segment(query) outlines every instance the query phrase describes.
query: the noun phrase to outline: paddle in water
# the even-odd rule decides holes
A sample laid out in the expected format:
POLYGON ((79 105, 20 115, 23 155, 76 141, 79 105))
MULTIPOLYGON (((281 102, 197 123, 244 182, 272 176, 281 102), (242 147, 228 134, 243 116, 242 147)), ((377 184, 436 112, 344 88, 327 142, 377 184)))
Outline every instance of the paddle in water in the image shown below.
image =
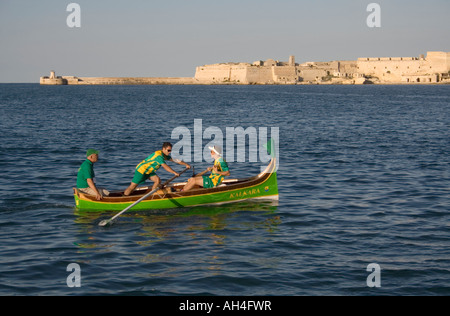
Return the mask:
POLYGON ((113 223, 114 220, 127 211, 141 202, 154 193, 158 190, 163 188, 175 179, 180 176, 190 168, 186 168, 186 169, 182 171, 182 172, 168 180, 163 184, 157 187, 157 188, 146 194, 134 203, 126 208, 122 211, 110 219, 108 220, 104 220, 99 223, 99 226, 104 227, 108 225, 113 223))

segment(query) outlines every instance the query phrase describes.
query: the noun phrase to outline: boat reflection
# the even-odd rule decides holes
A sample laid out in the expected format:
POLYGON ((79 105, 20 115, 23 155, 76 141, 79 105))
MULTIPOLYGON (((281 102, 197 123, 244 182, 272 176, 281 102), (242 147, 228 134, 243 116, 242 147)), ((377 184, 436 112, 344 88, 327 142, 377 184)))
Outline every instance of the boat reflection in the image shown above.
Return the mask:
POLYGON ((157 239, 163 238, 172 232, 178 229, 192 232, 202 230, 215 230, 219 231, 227 228, 230 224, 231 219, 236 227, 236 219, 244 219, 248 221, 245 229, 252 225, 261 227, 262 223, 252 222, 252 217, 244 216, 250 213, 262 215, 266 222, 271 224, 266 227, 270 230, 275 229, 277 225, 271 225, 278 222, 280 218, 276 214, 278 207, 278 201, 271 200, 261 201, 250 200, 246 201, 226 204, 218 206, 202 206, 186 208, 142 211, 126 213, 119 217, 111 227, 103 228, 96 227, 101 220, 114 216, 117 212, 105 212, 99 215, 98 211, 81 211, 75 208, 73 213, 76 215, 75 223, 80 225, 85 233, 88 232, 94 233, 102 230, 111 230, 136 229, 136 224, 140 224, 141 235, 145 235, 152 236, 157 239), (273 217, 267 217, 267 215, 273 215, 273 217))
MULTIPOLYGON (((181 216, 188 217, 194 215, 199 215, 212 216, 224 213, 232 213, 244 211, 275 212, 279 204, 278 200, 250 200, 246 201, 209 206, 201 206, 185 208, 163 209, 159 210, 137 211, 130 211, 122 216, 121 218, 135 219, 141 219, 144 223, 156 216, 181 216)), ((100 214, 95 210, 83 210, 74 208, 74 214, 77 216, 76 223, 83 224, 91 223, 94 221, 100 221, 97 219, 114 215, 118 212, 104 212, 100 214)))
MULTIPOLYGON (((103 219, 113 216, 116 212, 108 212, 101 215, 97 212, 81 212, 75 208, 75 223, 78 227, 79 233, 74 244, 78 247, 79 252, 88 253, 94 258, 101 260, 105 258, 127 258, 136 264, 156 264, 156 270, 152 269, 140 277, 148 278, 159 277, 174 277, 182 275, 187 267, 193 265, 202 267, 212 275, 220 274, 223 269, 231 259, 229 253, 239 253, 241 247, 258 247, 276 234, 282 218, 277 214, 278 202, 270 201, 257 201, 253 200, 217 206, 204 206, 185 209, 159 210, 132 212, 122 215, 111 227, 99 227, 98 223, 103 219)), ((256 260, 243 256, 254 265, 274 265, 273 258, 264 258, 256 260)))

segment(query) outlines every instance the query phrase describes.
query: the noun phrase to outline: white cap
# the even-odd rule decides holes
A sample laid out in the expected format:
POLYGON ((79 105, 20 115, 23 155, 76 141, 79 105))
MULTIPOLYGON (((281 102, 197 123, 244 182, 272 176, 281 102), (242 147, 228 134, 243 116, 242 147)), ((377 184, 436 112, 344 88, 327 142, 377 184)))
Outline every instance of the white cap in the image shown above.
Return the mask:
POLYGON ((222 156, 222 150, 220 146, 214 145, 216 146, 211 147, 207 147, 212 151, 214 151, 217 155, 222 156))

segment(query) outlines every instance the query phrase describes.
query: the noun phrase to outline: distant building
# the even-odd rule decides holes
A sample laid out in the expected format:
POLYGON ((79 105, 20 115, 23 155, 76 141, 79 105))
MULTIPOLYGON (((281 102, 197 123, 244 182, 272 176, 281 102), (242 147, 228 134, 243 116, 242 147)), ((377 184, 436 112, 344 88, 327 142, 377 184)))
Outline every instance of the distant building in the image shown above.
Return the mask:
POLYGON ((450 67, 450 53, 442 52, 428 52, 426 59, 422 54, 419 58, 411 57, 387 58, 360 58, 356 61, 309 62, 301 64, 295 63, 295 57, 290 55, 289 62, 282 62, 271 59, 264 61, 257 61, 252 64, 246 63, 225 63, 201 66, 196 69, 195 79, 201 82, 213 84, 224 83, 247 84, 284 84, 311 83, 363 83, 368 81, 380 83, 437 83, 449 77, 450 67))
POLYGON ((50 76, 45 76, 40 78, 40 84, 43 85, 66 85, 67 83, 67 81, 61 77, 56 77, 55 73, 56 72, 52 70, 50 73, 50 76))
POLYGON ((377 78, 380 82, 393 83, 437 83, 444 79, 448 76, 450 69, 450 53, 444 52, 428 52, 426 58, 422 55, 418 57, 376 58, 358 58, 357 63, 358 73, 377 78))
POLYGON ((200 66, 196 68, 195 78, 162 78, 150 77, 146 78, 124 77, 111 78, 105 77, 78 77, 70 76, 56 77, 55 72, 51 70, 50 77, 40 77, 40 83, 44 85, 78 85, 101 84, 111 85, 138 84, 253 84, 354 84, 373 83, 388 84, 413 83, 417 84, 442 83, 450 83, 450 52, 428 52, 426 56, 422 55, 418 57, 391 57, 359 58, 355 61, 306 62, 301 64, 296 63, 295 56, 291 55, 288 62, 284 62, 271 59, 263 61, 259 60, 252 63, 223 63, 200 66))

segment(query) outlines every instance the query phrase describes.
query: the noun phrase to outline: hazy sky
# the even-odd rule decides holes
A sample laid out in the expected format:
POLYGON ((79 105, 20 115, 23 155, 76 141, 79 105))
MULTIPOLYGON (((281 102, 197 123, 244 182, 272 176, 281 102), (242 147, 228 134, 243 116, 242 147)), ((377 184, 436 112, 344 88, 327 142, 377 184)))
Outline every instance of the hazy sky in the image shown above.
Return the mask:
POLYGON ((296 55, 296 62, 343 60, 354 60, 359 57, 401 57, 418 56, 429 51, 450 51, 450 0, 260 0, 166 0, 162 1, 138 0, 0 0, 0 82, 38 82, 40 76, 47 75, 54 69, 58 75, 93 76, 137 76, 146 77, 165 76, 194 76, 196 66, 224 62, 251 62, 270 58, 287 61, 290 55, 296 55), (70 13, 65 10, 70 2, 78 3, 81 8, 81 28, 69 28, 65 22, 70 13), (365 10, 373 1, 381 6, 381 28, 369 28, 365 22, 370 13, 365 10))

